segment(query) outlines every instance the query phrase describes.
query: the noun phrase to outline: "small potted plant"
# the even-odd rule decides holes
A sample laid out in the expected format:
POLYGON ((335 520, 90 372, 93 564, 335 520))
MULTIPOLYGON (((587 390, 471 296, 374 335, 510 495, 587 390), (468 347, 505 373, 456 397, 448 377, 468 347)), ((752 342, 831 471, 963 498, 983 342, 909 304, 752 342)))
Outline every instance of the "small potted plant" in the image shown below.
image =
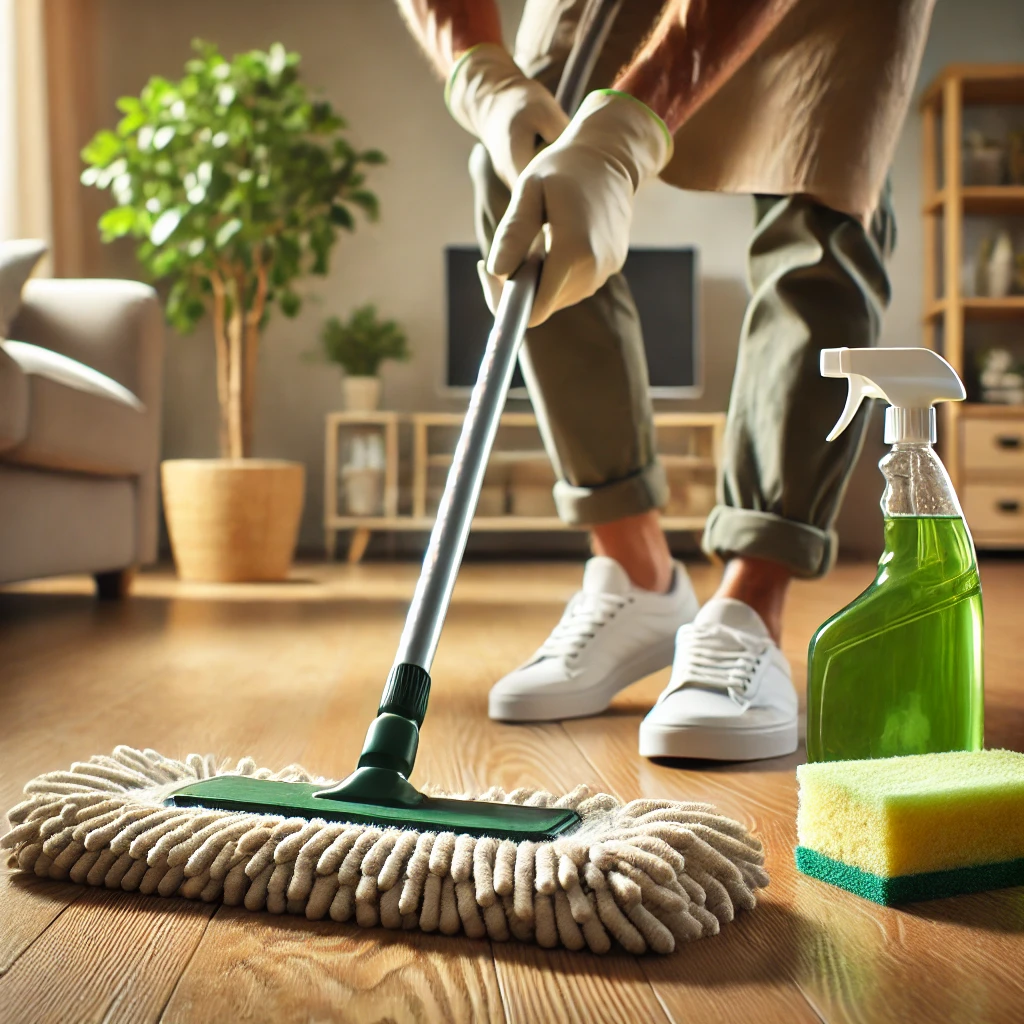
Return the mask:
POLYGON ((279 44, 226 59, 213 44, 197 42, 180 81, 152 77, 139 94, 118 100, 122 117, 115 130, 100 131, 83 150, 83 184, 109 190, 117 204, 98 223, 105 243, 127 236, 138 240, 136 255, 150 276, 167 284, 166 317, 179 334, 191 331, 210 312, 216 356, 216 389, 220 410, 220 459, 166 459, 162 467, 165 512, 178 571, 183 578, 221 581, 283 578, 291 564, 303 502, 304 467, 301 463, 251 458, 259 351, 265 325, 275 307, 290 318, 300 310, 297 282, 308 273, 324 275, 340 230, 355 230, 354 208, 376 219, 378 198, 364 187, 366 169, 385 160, 378 150, 357 151, 343 135, 344 123, 329 103, 312 95, 299 78, 299 58, 279 44))
POLYGON ((385 360, 406 361, 410 358, 406 335, 394 320, 380 320, 375 305, 367 304, 358 308, 344 321, 334 316, 325 323, 320 336, 321 354, 324 359, 341 367, 344 372, 342 390, 346 409, 353 411, 373 411, 379 407, 381 387, 379 368, 385 360))

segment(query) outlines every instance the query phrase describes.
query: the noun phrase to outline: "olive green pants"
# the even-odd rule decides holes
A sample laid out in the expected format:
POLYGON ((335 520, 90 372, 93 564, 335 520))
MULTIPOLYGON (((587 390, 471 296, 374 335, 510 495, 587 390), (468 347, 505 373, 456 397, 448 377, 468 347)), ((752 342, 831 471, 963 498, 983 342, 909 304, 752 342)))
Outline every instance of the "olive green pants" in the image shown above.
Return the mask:
MULTIPOLYGON (((847 482, 861 448, 871 406, 865 405, 852 425, 833 443, 825 440, 845 406, 846 382, 819 376, 819 353, 823 348, 875 346, 890 290, 884 263, 894 240, 894 223, 887 193, 868 231, 858 221, 803 196, 755 196, 755 224, 748 252, 750 298, 742 328, 726 427, 719 501, 708 518, 703 540, 704 551, 724 559, 742 554, 782 563, 800 577, 822 576, 834 562, 836 547, 833 525, 847 482)), ((664 507, 668 497, 667 479, 656 455, 644 349, 638 315, 624 277, 615 274, 594 296, 553 315, 546 323, 527 332, 520 363, 546 447, 556 471, 555 499, 560 517, 573 525, 594 525, 664 507)), ((509 200, 509 192, 493 171, 485 149, 477 144, 470 159, 478 239, 485 254, 509 200)))

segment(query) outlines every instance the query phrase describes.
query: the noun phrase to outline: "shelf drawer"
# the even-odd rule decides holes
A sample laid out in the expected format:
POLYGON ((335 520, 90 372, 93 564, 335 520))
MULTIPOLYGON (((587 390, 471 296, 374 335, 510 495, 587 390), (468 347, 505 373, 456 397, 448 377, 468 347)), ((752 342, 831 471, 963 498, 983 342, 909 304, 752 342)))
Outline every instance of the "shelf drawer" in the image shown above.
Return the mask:
POLYGON ((1019 535, 1024 540, 1024 483, 992 484, 969 483, 963 491, 963 509, 968 524, 972 532, 980 538, 987 536, 1011 537, 1019 535))
POLYGON ((963 424, 963 465, 967 472, 978 471, 1004 471, 1024 473, 1024 419, 1007 418, 1003 419, 964 419, 963 424))

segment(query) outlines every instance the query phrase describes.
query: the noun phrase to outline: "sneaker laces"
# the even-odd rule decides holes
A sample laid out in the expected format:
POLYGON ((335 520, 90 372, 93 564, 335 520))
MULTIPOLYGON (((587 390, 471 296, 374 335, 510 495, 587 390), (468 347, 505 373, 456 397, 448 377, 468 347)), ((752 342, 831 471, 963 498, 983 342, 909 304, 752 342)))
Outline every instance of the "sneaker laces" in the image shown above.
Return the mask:
POLYGON ((546 658, 574 659, 609 621, 625 606, 634 599, 630 596, 580 591, 571 598, 561 619, 535 655, 535 660, 546 658))
POLYGON ((691 623, 681 627, 677 636, 677 654, 670 682, 659 698, 659 703, 685 686, 693 686, 725 692, 745 711, 752 702, 746 698, 758 667, 771 646, 771 641, 720 623, 709 625, 691 623))

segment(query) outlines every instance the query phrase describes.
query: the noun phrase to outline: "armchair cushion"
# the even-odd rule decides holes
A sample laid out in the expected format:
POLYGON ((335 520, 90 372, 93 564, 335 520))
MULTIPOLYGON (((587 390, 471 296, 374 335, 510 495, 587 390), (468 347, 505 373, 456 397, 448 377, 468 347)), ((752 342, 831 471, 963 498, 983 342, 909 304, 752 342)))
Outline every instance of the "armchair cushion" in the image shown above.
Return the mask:
POLYGON ((146 429, 146 407, 127 388, 99 372, 68 357, 39 346, 19 341, 8 341, 3 344, 4 352, 19 368, 27 384, 27 429, 21 442, 3 452, 1 459, 38 468, 107 475, 138 475, 152 466, 151 430, 146 429))

